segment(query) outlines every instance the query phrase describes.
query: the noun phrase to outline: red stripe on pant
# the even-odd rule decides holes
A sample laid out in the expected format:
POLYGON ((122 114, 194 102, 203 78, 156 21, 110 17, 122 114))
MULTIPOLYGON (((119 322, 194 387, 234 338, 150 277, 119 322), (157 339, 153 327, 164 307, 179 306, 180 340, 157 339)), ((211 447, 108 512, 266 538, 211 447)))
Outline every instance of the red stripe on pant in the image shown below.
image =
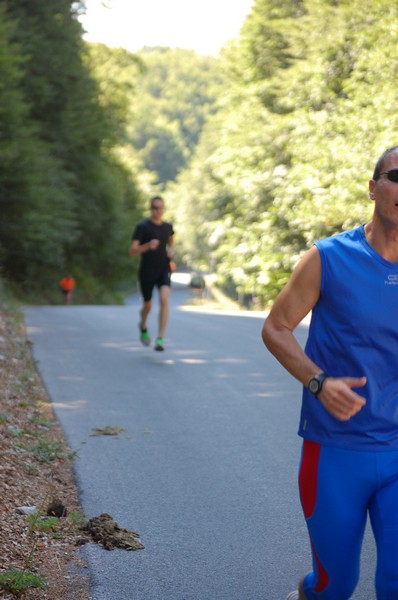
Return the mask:
MULTIPOLYGON (((308 519, 314 514, 317 497, 318 485, 318 472, 321 447, 319 443, 312 442, 308 440, 304 440, 302 458, 299 475, 299 485, 301 502, 305 518, 308 519)), ((317 568, 317 585, 311 590, 314 592, 320 592, 327 587, 329 581, 329 577, 318 556, 311 538, 312 551, 316 562, 317 568)))

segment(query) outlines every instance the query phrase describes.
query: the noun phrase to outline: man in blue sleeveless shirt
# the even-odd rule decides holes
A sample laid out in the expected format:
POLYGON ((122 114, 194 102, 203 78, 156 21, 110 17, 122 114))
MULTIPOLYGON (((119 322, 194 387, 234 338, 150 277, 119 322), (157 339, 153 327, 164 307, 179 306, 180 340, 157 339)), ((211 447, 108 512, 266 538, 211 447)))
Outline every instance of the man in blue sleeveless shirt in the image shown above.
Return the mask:
POLYGON ((377 547, 376 592, 377 600, 398 600, 398 203, 398 145, 385 151, 378 161, 369 184, 369 196, 374 203, 373 220, 352 230, 318 241, 302 258, 285 288, 281 292, 263 326, 263 342, 286 369, 304 385, 299 433, 304 438, 299 475, 300 498, 311 541, 313 570, 301 578, 297 590, 289 594, 286 600, 345 600, 350 598, 358 582, 361 548, 367 516, 369 516, 377 547), (294 329, 311 310, 311 321, 305 351, 300 347, 293 333, 294 329))

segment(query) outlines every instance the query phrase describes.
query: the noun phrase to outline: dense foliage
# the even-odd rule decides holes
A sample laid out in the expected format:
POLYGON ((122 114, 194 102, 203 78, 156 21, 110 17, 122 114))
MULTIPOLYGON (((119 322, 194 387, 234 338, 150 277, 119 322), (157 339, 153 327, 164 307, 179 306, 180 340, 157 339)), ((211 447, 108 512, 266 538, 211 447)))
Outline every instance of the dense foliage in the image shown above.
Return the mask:
POLYGON ((348 228, 367 219, 372 212, 366 189, 374 163, 384 149, 398 143, 397 93, 395 83, 398 66, 398 5, 382 0, 255 0, 251 14, 246 19, 237 44, 225 49, 223 56, 230 81, 229 94, 219 112, 207 125, 191 165, 167 191, 174 205, 177 230, 184 231, 180 245, 187 262, 215 268, 220 280, 244 297, 252 297, 262 304, 270 302, 287 278, 298 257, 316 238, 348 228))
POLYGON ((263 305, 270 303, 302 253, 318 238, 347 228, 368 219, 372 209, 366 189, 375 161, 384 149, 398 142, 397 92, 395 84, 398 68, 398 5, 380 0, 255 0, 238 39, 227 44, 219 58, 198 56, 192 51, 164 48, 146 48, 134 55, 124 50, 83 42, 78 16, 85 3, 68 0, 0 0, 0 264, 3 274, 26 289, 48 289, 68 270, 78 278, 78 286, 92 296, 101 288, 114 289, 132 274, 133 264, 126 252, 134 223, 140 218, 149 194, 163 193, 175 224, 179 264, 214 270, 220 282, 242 298, 263 305))
POLYGON ((216 109, 216 102, 222 91, 225 78, 218 60, 213 57, 201 56, 190 50, 157 47, 143 49, 138 53, 144 67, 142 72, 136 83, 136 96, 134 102, 134 118, 129 129, 131 143, 139 152, 144 169, 152 174, 153 183, 162 185, 175 179, 178 173, 186 167, 198 143, 203 126, 208 118, 216 109))
POLYGON ((0 233, 0 260, 3 276, 19 285, 20 289, 46 291, 57 289, 57 282, 66 271, 72 271, 77 276, 79 292, 92 299, 106 288, 110 289, 132 269, 126 251, 136 210, 138 194, 132 174, 118 158, 114 148, 118 141, 119 131, 115 133, 114 122, 99 100, 98 86, 84 59, 85 49, 77 13, 82 6, 69 0, 14 0, 0 2, 0 196, 1 210, 0 233))

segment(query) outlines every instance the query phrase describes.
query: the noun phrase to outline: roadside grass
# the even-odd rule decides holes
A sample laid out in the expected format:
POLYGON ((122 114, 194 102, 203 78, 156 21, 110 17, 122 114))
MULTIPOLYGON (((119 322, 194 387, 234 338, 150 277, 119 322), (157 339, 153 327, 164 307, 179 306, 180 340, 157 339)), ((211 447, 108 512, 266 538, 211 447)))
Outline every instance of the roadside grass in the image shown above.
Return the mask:
POLYGON ((80 526, 84 524, 84 516, 79 513, 77 494, 72 472, 71 463, 76 454, 69 449, 53 412, 31 352, 31 345, 27 338, 21 306, 0 277, 0 386, 2 390, 2 404, 0 414, 0 487, 2 491, 2 518, 0 522, 0 538, 2 542, 2 552, 0 556, 0 598, 10 597, 46 600, 67 600, 73 595, 74 600, 86 600, 88 592, 83 575, 81 586, 77 591, 71 589, 68 567, 70 563, 79 560, 76 554, 77 541, 81 538, 80 526), (68 509, 64 517, 52 516, 48 506, 58 497, 68 509), (38 507, 34 515, 19 514, 17 507, 38 507))
POLYGON ((23 592, 29 588, 43 588, 46 586, 47 582, 45 577, 38 575, 28 570, 23 570, 11 567, 0 574, 0 586, 7 591, 11 592, 12 594, 19 595, 19 593, 23 592))

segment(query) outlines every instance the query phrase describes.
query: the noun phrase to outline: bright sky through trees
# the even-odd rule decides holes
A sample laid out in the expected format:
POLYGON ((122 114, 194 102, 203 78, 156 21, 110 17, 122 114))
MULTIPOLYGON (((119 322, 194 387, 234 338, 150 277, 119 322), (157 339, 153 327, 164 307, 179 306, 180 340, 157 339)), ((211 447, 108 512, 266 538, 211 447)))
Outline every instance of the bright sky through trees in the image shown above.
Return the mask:
POLYGON ((166 46, 193 49, 200 54, 217 54, 227 40, 237 37, 244 20, 251 8, 252 0, 107 0, 86 0, 87 13, 80 19, 86 32, 85 39, 95 42, 101 42, 111 47, 122 47, 133 52, 145 46, 166 46))

